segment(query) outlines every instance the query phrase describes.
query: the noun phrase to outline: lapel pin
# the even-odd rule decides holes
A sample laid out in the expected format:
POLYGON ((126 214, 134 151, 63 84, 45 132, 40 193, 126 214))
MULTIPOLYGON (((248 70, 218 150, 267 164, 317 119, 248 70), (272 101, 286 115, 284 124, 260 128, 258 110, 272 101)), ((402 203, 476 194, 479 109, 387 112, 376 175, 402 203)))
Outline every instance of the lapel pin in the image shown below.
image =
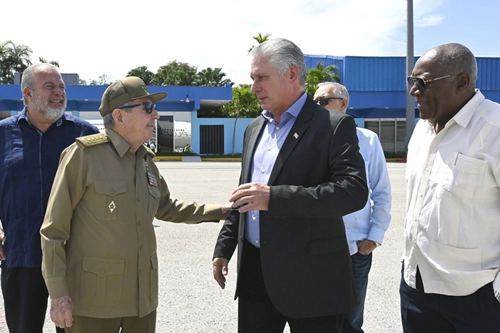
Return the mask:
POLYGON ((296 140, 298 138, 298 134, 296 133, 294 133, 293 136, 296 140))

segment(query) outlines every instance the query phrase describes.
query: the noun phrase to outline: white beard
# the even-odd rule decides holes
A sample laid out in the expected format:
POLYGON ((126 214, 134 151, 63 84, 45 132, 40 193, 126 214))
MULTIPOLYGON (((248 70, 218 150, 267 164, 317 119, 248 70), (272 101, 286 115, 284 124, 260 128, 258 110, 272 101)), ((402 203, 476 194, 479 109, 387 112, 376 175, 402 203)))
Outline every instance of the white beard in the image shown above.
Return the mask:
POLYGON ((54 108, 49 106, 49 101, 42 98, 38 95, 34 93, 32 102, 35 108, 45 117, 50 120, 56 120, 60 118, 64 112, 66 108, 67 104, 66 100, 64 100, 64 103, 59 107, 54 108))

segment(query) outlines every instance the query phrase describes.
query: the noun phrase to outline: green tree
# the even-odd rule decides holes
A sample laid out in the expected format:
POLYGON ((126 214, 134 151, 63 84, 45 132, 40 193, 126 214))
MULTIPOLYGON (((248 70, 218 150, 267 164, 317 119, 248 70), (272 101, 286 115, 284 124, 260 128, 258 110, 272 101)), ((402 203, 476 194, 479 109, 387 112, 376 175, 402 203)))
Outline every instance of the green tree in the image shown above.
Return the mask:
POLYGON ((232 89, 232 100, 222 106, 224 113, 230 117, 253 118, 257 117, 262 111, 260 103, 258 99, 255 94, 251 92, 251 84, 241 84, 232 89))
POLYGON ((104 73, 101 75, 96 79, 91 79, 87 84, 87 80, 83 79, 79 79, 79 84, 82 85, 110 85, 112 82, 111 78, 106 74, 104 73))
POLYGON ((307 71, 305 90, 310 96, 314 96, 314 94, 317 88, 319 83, 326 82, 334 82, 332 81, 340 82, 339 70, 337 66, 331 65, 324 67, 323 62, 319 62, 316 68, 312 68, 307 71))
MULTIPOLYGON (((267 33, 264 35, 262 35, 259 31, 258 35, 253 37, 254 40, 258 42, 258 44, 260 44, 268 40, 269 38, 272 34, 267 33)), ((252 46, 248 51, 249 54, 253 49, 256 46, 252 46)))
POLYGON ((39 62, 42 63, 48 63, 54 65, 54 66, 59 68, 60 67, 59 62, 58 62, 54 60, 49 61, 44 58, 40 57, 39 58, 39 62))
POLYGON ((130 76, 134 76, 138 77, 142 79, 146 85, 151 85, 153 80, 154 74, 154 73, 149 70, 148 70, 147 66, 140 66, 131 70, 127 73, 127 77, 130 76))
POLYGON ((197 73, 196 78, 196 85, 201 86, 222 87, 228 84, 233 85, 234 83, 228 78, 226 78, 226 74, 222 72, 222 68, 212 68, 208 67, 208 68, 202 70, 197 73))
POLYGON ((232 155, 234 155, 235 145, 236 124, 239 117, 248 118, 254 118, 258 116, 261 112, 261 108, 260 103, 256 95, 251 92, 251 84, 242 84, 237 87, 232 89, 232 99, 230 103, 225 104, 222 108, 227 115, 231 117, 235 117, 234 123, 232 143, 232 155))
POLYGON ((178 62, 175 60, 170 62, 166 65, 160 67, 157 73, 153 76, 151 84, 156 85, 186 86, 196 85, 197 71, 197 67, 192 66, 186 63, 178 62))
POLYGON ((14 84, 14 76, 16 72, 23 72, 26 68, 32 64, 31 59, 32 49, 25 45, 21 44, 15 44, 13 41, 10 40, 0 43, 0 84, 14 84))

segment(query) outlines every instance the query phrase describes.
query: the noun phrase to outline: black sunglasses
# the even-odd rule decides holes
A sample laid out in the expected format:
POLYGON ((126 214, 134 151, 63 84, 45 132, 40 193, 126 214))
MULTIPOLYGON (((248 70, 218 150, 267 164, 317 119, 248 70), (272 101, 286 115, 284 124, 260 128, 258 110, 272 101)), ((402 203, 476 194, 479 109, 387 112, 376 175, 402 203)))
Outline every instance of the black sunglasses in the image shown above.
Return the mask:
POLYGON ((333 99, 340 100, 344 99, 341 97, 321 97, 313 101, 317 102, 315 103, 319 103, 319 105, 324 106, 328 105, 329 101, 329 100, 333 99))
POLYGON ((427 89, 427 85, 431 83, 436 81, 454 76, 456 76, 462 73, 461 71, 461 73, 453 74, 448 75, 432 79, 426 79, 422 76, 414 77, 411 76, 407 77, 408 87, 410 91, 415 84, 419 90, 423 91, 427 89))
POLYGON ((144 104, 145 108, 146 113, 151 114, 154 108, 155 109, 156 109, 156 105, 150 102, 144 102, 146 103, 142 103, 136 104, 128 105, 120 107, 120 109, 133 108, 144 104))

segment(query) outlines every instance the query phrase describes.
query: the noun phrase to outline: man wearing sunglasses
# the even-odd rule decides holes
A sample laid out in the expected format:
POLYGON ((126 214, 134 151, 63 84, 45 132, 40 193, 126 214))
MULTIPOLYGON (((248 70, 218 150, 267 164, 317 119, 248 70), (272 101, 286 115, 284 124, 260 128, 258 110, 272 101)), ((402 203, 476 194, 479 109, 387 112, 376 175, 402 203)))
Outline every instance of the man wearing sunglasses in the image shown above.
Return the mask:
MULTIPOLYGON (((360 152, 363 157, 367 174, 367 183, 369 187, 369 197, 364 208, 356 212, 343 216, 351 259, 353 271, 353 276, 357 297, 357 302, 354 308, 344 315, 344 321, 342 332, 362 332, 363 316, 369 274, 372 262, 372 253, 377 246, 381 245, 391 220, 390 210, 392 202, 391 189, 384 152, 377 135, 373 132, 364 128, 357 128, 356 131, 359 142, 360 152)), ((349 102, 349 93, 344 85, 334 82, 325 82, 320 84, 314 95, 314 100, 319 104, 332 111, 346 112, 349 102)))
POLYGON ((228 215, 230 209, 215 205, 188 204, 172 198, 167 185, 152 159, 154 154, 142 144, 151 138, 155 121, 159 117, 154 103, 166 97, 168 93, 162 92, 149 94, 144 82, 136 77, 128 77, 112 83, 103 94, 100 112, 104 119, 105 133, 78 138, 77 142, 63 151, 41 230, 43 255, 42 270, 51 298, 51 318, 57 326, 65 328, 67 332, 87 332, 116 333, 120 332, 145 333, 155 332, 156 310, 158 303, 158 260, 156 254, 156 242, 152 223, 154 218, 175 222, 196 223, 207 221, 217 222, 228 215))
POLYGON ((500 322, 500 105, 486 99, 476 86, 477 68, 475 57, 468 48, 460 44, 450 43, 432 48, 419 58, 408 81, 410 94, 415 97, 420 113, 420 118, 409 142, 407 164, 407 210, 404 236, 405 240, 402 276, 400 288, 402 323, 404 332, 499 332, 500 322))

